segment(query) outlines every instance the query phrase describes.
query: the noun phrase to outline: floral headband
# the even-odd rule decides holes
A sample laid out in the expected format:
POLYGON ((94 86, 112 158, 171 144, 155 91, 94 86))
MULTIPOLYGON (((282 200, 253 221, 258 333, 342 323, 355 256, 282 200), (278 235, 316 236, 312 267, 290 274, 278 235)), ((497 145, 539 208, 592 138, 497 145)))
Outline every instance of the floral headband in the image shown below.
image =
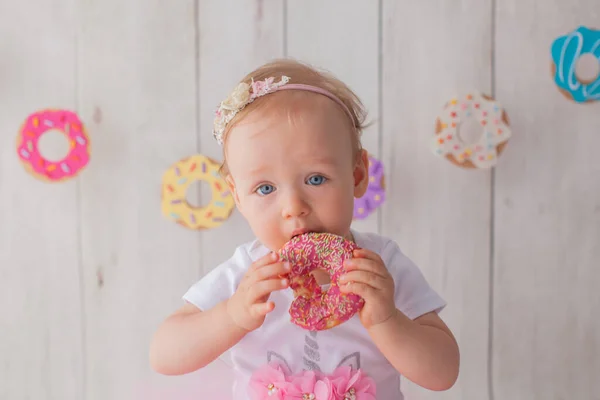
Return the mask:
POLYGON ((213 132, 214 137, 221 146, 223 143, 223 134, 227 125, 235 116, 240 111, 246 106, 251 103, 257 98, 267 94, 282 90, 292 89, 308 91, 321 94, 331 99, 341 106, 353 122, 354 116, 346 105, 336 96, 327 90, 314 86, 303 84, 287 84, 291 79, 287 76, 282 76, 280 82, 275 82, 273 77, 266 78, 262 81, 254 81, 250 84, 243 82, 239 83, 233 91, 219 106, 215 113, 213 132))

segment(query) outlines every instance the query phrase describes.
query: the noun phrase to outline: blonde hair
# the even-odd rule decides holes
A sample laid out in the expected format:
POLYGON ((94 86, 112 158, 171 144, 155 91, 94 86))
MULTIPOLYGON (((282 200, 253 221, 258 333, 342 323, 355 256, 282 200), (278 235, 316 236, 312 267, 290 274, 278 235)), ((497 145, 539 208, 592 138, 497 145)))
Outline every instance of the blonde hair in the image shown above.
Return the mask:
MULTIPOLYGON (((283 75, 291 78, 290 82, 314 86, 328 91, 337 97, 349 109, 352 116, 351 126, 353 133, 352 137, 355 157, 362 148, 361 139, 362 132, 366 127, 367 112, 360 99, 347 85, 327 71, 321 70, 302 62, 291 59, 277 59, 261 66, 248 74, 240 81, 249 84, 253 81, 258 81, 273 77, 275 81, 279 81, 283 75)), ((233 127, 253 111, 267 107, 276 107, 279 102, 270 101, 275 94, 270 94, 257 99, 236 114, 227 126, 223 134, 223 161, 220 171, 223 176, 229 175, 225 151, 228 134, 233 127)))

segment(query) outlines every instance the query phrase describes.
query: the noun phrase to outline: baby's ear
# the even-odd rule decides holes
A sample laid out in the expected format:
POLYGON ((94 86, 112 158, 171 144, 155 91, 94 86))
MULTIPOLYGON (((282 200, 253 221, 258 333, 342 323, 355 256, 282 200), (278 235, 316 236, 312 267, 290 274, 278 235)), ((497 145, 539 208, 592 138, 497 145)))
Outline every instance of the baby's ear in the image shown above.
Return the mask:
POLYGON ((360 369, 360 354, 359 352, 355 352, 343 358, 339 364, 338 363, 338 367, 346 366, 350 366, 352 370, 356 370, 360 369))
POLYGON ((234 181, 230 173, 225 178, 225 180, 232 195, 234 199, 236 205, 239 210, 240 208, 239 198, 238 196, 234 181))
POLYGON ((368 152, 363 148, 358 155, 354 168, 353 174, 354 182, 354 197, 359 198, 363 196, 366 192, 368 186, 369 178, 369 161, 368 152))

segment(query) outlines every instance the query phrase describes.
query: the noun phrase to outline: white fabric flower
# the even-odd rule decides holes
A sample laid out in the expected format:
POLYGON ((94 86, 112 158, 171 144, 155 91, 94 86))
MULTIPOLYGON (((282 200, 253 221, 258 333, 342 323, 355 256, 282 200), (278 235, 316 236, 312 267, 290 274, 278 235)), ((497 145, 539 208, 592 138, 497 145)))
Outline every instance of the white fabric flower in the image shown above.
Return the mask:
POLYGON ((250 98, 250 90, 251 86, 244 82, 238 84, 238 85, 228 97, 221 104, 222 109, 234 111, 235 110, 239 110, 245 106, 250 98))
POLYGON ((223 134, 227 125, 235 116, 239 111, 259 97, 277 90, 281 86, 285 85, 291 79, 286 76, 282 76, 280 82, 273 84, 273 78, 267 78, 263 81, 256 82, 252 81, 252 85, 241 81, 232 92, 225 100, 221 102, 215 113, 215 118, 213 124, 213 135, 219 144, 223 145, 223 134))

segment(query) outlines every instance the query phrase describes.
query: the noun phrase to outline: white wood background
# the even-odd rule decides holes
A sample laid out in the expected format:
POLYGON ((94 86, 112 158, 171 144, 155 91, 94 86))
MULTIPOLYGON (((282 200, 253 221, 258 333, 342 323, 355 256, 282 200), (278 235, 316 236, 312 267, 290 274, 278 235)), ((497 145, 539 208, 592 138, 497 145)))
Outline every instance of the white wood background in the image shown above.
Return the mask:
POLYGON ((184 393, 202 388, 215 398, 226 399, 227 366, 219 361, 205 371, 178 378, 160 377, 148 369, 148 344, 158 323, 181 303, 180 297, 191 284, 230 254, 236 245, 252 236, 238 212, 218 229, 193 233, 162 218, 158 188, 163 171, 179 158, 198 152, 220 159, 220 151, 210 134, 213 108, 245 72, 274 57, 293 56, 328 69, 346 81, 361 95, 375 122, 365 134, 365 147, 385 162, 389 197, 380 211, 354 226, 390 235, 420 265, 429 281, 450 303, 443 316, 459 338, 462 354, 461 376, 453 390, 433 394, 406 383, 407 399, 459 399, 464 400, 533 399, 600 400, 600 323, 598 318, 600 271, 600 103, 576 106, 557 91, 550 75, 550 45, 553 39, 581 25, 600 28, 600 3, 596 0, 432 0, 428 1, 206 0, 30 0, 18 2, 0 0, 0 379, 0 400, 59 400, 185 399, 184 393), (474 88, 494 95, 507 107, 515 134, 495 171, 464 171, 432 155, 428 146, 436 114, 448 98, 474 88), (16 158, 15 139, 20 124, 30 112, 47 107, 76 109, 88 126, 92 142, 92 162, 78 179, 59 184, 42 183, 26 174, 16 158))

